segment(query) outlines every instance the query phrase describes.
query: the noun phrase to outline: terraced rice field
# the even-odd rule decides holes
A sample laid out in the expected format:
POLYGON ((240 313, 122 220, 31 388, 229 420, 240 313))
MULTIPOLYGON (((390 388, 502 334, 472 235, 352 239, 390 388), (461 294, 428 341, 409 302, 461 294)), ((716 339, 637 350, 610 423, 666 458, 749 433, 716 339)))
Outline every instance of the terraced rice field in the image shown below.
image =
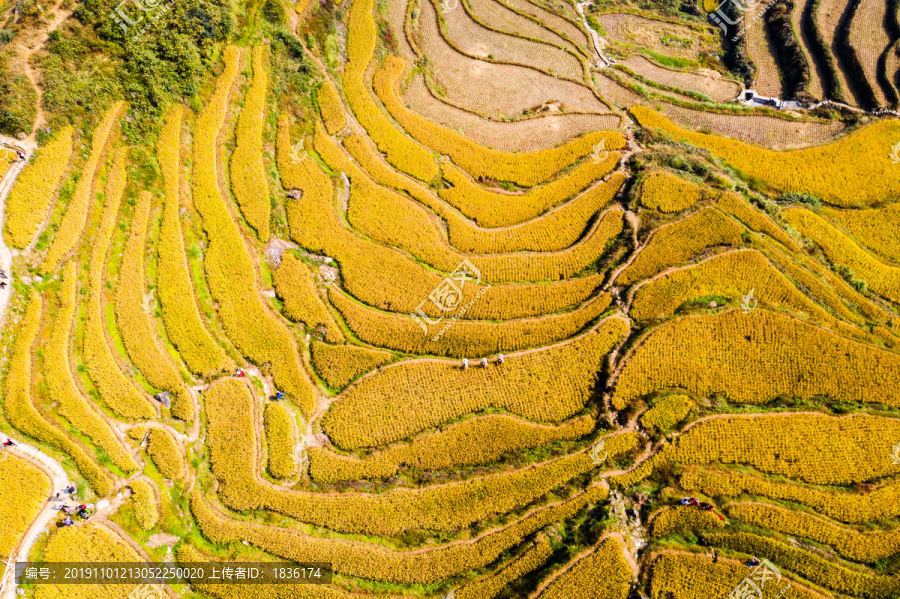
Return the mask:
POLYGON ((717 31, 705 26, 691 26, 691 24, 650 18, 634 14, 613 12, 605 12, 597 15, 597 20, 605 32, 609 40, 647 49, 656 53, 683 59, 697 60, 702 52, 717 49, 719 45, 715 36, 717 31))
MULTIPOLYGON (((204 14, 220 28, 197 47, 196 81, 146 104, 127 69, 107 88, 115 97, 92 113, 57 114, 53 97, 68 84, 49 63, 42 132, 22 136, 30 159, 16 179, 0 187, 5 219, 0 255, 1 439, 17 444, 0 452, 1 598, 382 599, 714 599, 743 596, 749 582, 766 584, 758 599, 896 599, 900 590, 900 234, 900 126, 892 116, 833 109, 794 119, 732 102, 742 85, 709 25, 686 4, 677 18, 646 6, 595 7, 534 0, 346 0, 302 5, 174 6, 178 19, 204 14), (244 585, 203 577, 86 585, 43 584, 11 577, 13 556, 21 561, 151 562, 239 569, 276 561, 312 566, 312 581, 244 585), (97 511, 88 518, 57 513, 56 493, 67 478, 76 486, 75 501, 97 511), (597 51, 585 25, 598 25, 597 51)), ((86 44, 86 21, 54 33, 45 52, 86 47, 113 62, 155 45, 86 44)), ((867 65, 893 29, 859 37, 880 25, 876 6, 863 3, 849 35, 867 65)), ((752 41, 766 30, 761 19, 747 33, 760 78, 782 85, 752 41)), ((31 18, 3 21, 17 39, 31 18)), ((173 37, 151 26, 143 35, 163 45, 173 37)))

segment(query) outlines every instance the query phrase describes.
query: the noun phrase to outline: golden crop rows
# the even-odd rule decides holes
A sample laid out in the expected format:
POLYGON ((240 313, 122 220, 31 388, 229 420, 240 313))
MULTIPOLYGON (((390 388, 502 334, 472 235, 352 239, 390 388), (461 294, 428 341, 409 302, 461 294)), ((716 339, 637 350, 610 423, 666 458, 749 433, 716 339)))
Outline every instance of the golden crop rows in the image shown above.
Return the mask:
POLYGON ((234 364, 216 343, 204 325, 197 307, 196 295, 187 261, 179 214, 180 206, 180 156, 183 107, 176 103, 168 112, 159 137, 157 154, 165 190, 163 201, 162 220, 158 236, 157 288, 163 320, 168 338, 177 349, 188 368, 196 374, 207 376, 232 369, 234 364))
POLYGON ((83 434, 103 449, 117 467, 126 472, 133 472, 139 469, 132 455, 123 445, 88 397, 84 396, 75 381, 71 367, 69 352, 78 299, 78 264, 70 261, 65 265, 62 286, 59 294, 60 306, 54 317, 50 339, 45 345, 43 365, 43 378, 47 386, 49 398, 59 404, 59 413, 83 434))
POLYGON ((604 500, 608 492, 604 486, 593 486, 566 500, 538 509, 510 525, 484 534, 469 540, 419 551, 400 551, 390 549, 382 545, 337 539, 323 539, 304 534, 296 529, 265 526, 227 519, 213 511, 207 506, 198 488, 191 495, 191 509, 204 536, 214 543, 223 544, 244 540, 265 551, 289 560, 311 562, 330 562, 337 573, 369 579, 411 584, 421 584, 439 581, 491 563, 506 550, 520 543, 521 539, 553 523, 571 518, 591 503, 604 500))
POLYGON ((625 138, 619 132, 593 132, 555 148, 527 153, 517 154, 491 150, 453 131, 432 122, 408 109, 396 95, 396 83, 406 70, 407 62, 399 56, 391 55, 385 59, 374 78, 374 87, 378 96, 394 119, 416 139, 439 154, 446 155, 455 163, 476 179, 504 181, 524 187, 531 187, 547 181, 555 174, 593 152, 618 150, 625 146, 625 138))
POLYGON ((359 376, 376 368, 392 360, 393 354, 386 351, 346 344, 334 345, 316 341, 311 345, 311 362, 316 371, 332 389, 342 389, 359 376))
POLYGON ((737 304, 750 292, 754 292, 753 298, 758 302, 787 309, 793 312, 813 317, 818 321, 831 322, 835 319, 819 306, 808 299, 799 289, 767 260, 765 256, 756 250, 746 249, 718 255, 693 266, 674 271, 641 285, 634 297, 630 314, 638 321, 646 321, 664 318, 675 313, 679 307, 693 299, 711 296, 723 297, 737 304))
POLYGON ((266 46, 258 45, 253 48, 252 62, 253 66, 253 81, 244 98, 244 104, 238 120, 236 132, 236 146, 231 157, 230 168, 231 187, 241 212, 249 225, 254 229, 259 239, 264 242, 268 241, 271 209, 268 190, 268 185, 262 153, 262 140, 266 109, 266 98, 268 83, 268 71, 266 46))
MULTIPOLYGON (((219 72, 213 88, 202 84, 196 119, 181 105, 168 110, 156 147, 163 191, 161 223, 154 219, 159 184, 141 143, 109 152, 121 105, 105 116, 71 202, 53 211, 52 242, 21 318, 15 301, 3 388, 4 421, 42 443, 70 471, 74 465, 91 486, 84 503, 132 489, 117 524, 58 527, 33 552, 38 559, 141 560, 149 537, 178 536, 178 562, 263 559, 331 563, 335 585, 175 585, 149 594, 203 592, 222 599, 398 599, 402 596, 553 599, 703 599, 726 597, 749 571, 744 553, 772 560, 796 586, 776 599, 823 599, 831 596, 898 599, 900 586, 891 563, 900 553, 898 465, 892 456, 899 445, 900 316, 835 266, 847 266, 872 289, 900 305, 900 276, 859 235, 872 228, 873 246, 889 244, 893 235, 877 216, 900 189, 900 175, 850 154, 900 129, 878 123, 825 147, 779 153, 678 127, 645 107, 632 109, 639 121, 664 133, 592 130, 553 146, 583 107, 602 102, 586 77, 583 96, 543 79, 541 94, 560 93, 492 124, 454 91, 475 59, 453 73, 419 46, 444 25, 437 0, 416 4, 352 0, 315 8, 294 43, 271 22, 253 40, 221 45, 210 65, 219 72), (547 133, 537 151, 499 152, 447 124, 464 112, 466 121, 547 133), (700 179, 669 167, 692 148, 749 185, 697 184, 700 179), (771 190, 791 187, 844 207, 877 206, 844 227, 834 208, 778 206, 771 190), (821 161, 839 159, 873 178, 865 191, 858 172, 827 178, 821 161), (690 491, 729 514, 674 504, 690 491), (623 162, 621 158, 655 142, 670 149, 623 162), (342 22, 321 40, 320 8, 342 22), (158 389, 173 394, 172 410, 160 410, 150 396, 158 389), (148 285, 156 282, 163 323, 157 323, 148 285), (405 77, 414 60, 415 89, 405 97, 405 77), (277 120, 274 158, 264 137, 277 120)), ((592 15, 540 0, 501 0, 492 7, 529 22, 579 31, 592 15)), ((131 588, 100 586, 72 591, 105 599, 131 588)), ((69 589, 36 588, 36 599, 61 599, 69 589)))
POLYGON ((462 252, 484 253, 506 253, 520 251, 560 251, 579 241, 589 230, 588 224, 595 214, 610 204, 625 181, 624 173, 614 173, 605 181, 587 190, 580 196, 537 219, 507 228, 493 229, 482 229, 469 226, 453 226, 454 220, 447 220, 451 244, 462 252))
POLYGON ((33 403, 32 386, 32 351, 40 326, 43 310, 43 300, 39 292, 32 290, 9 358, 9 368, 4 381, 3 393, 4 399, 3 403, 5 416, 11 425, 23 433, 69 455, 78 469, 98 495, 106 495, 113 491, 113 482, 101 468, 91 459, 83 448, 72 440, 61 429, 50 422, 37 410, 33 403))
POLYGON ((198 118, 194 140, 194 157, 192 187, 194 204, 201 216, 209 241, 209 247, 205 254, 204 265, 211 294, 219 304, 218 314, 227 335, 247 358, 258 364, 268 364, 275 384, 309 416, 315 409, 313 386, 301 364, 298 348, 289 330, 264 304, 257 287, 257 271, 240 231, 232 219, 218 186, 217 173, 217 136, 226 116, 229 94, 238 71, 239 49, 230 45, 225 52, 226 69, 218 80, 214 94, 198 118))
POLYGON ((642 126, 661 129, 676 138, 707 149, 729 163, 747 176, 757 178, 784 192, 809 193, 831 204, 847 207, 867 206, 900 196, 900 172, 892 165, 889 152, 900 136, 900 123, 894 120, 881 120, 837 141, 821 146, 786 152, 772 151, 724 137, 696 132, 681 128, 650 108, 635 105, 630 110, 642 126), (833 167, 837 164, 841 165, 840 170, 833 167), (881 147, 884 151, 872 151, 881 147))
POLYGON ((403 467, 424 471, 445 470, 493 463, 504 455, 545 445, 557 441, 581 439, 595 428, 595 420, 587 414, 557 426, 539 425, 505 414, 488 414, 452 424, 440 432, 416 436, 411 443, 392 446, 361 460, 349 457, 321 448, 309 448, 310 476, 314 481, 326 483, 348 482, 365 479, 385 479, 395 475, 403 467))
POLYGON ((375 241, 391 247, 396 247, 438 270, 451 273, 464 259, 469 259, 479 270, 484 281, 491 283, 500 283, 565 279, 576 275, 602 256, 610 243, 622 231, 623 211, 617 206, 609 209, 581 243, 560 252, 543 254, 490 256, 468 256, 453 249, 446 239, 433 214, 410 199, 377 184, 357 166, 319 129, 316 136, 315 149, 332 170, 343 172, 349 176, 351 183, 348 218, 352 226, 375 241))
POLYGON ((264 424, 267 452, 267 471, 275 478, 282 479, 294 476, 297 471, 298 463, 295 457, 295 448, 297 444, 297 435, 296 424, 292 415, 285 407, 277 403, 271 402, 266 405, 264 413, 264 424))
POLYGON ((573 311, 536 318, 497 322, 448 319, 433 325, 426 334, 417 322, 407 315, 379 311, 355 301, 336 287, 330 287, 329 298, 356 336, 366 343, 412 354, 478 358, 498 353, 514 351, 548 345, 572 336, 605 312, 612 301, 608 294, 598 295, 573 311))
POLYGON ((58 132, 51 142, 40 149, 33 163, 23 170, 6 200, 6 213, 4 225, 5 239, 9 245, 18 249, 23 249, 33 242, 51 207, 61 180, 69 164, 72 154, 74 129, 68 125, 58 132))
POLYGON ((55 236, 39 269, 44 274, 54 271, 77 245, 85 229, 93 202, 93 195, 94 180, 112 132, 125 105, 121 102, 116 102, 110 107, 93 133, 91 151, 87 161, 80 169, 81 174, 74 193, 68 202, 65 213, 60 222, 55 236))
POLYGON ((285 252, 273 278, 275 291, 284 303, 283 309, 286 316, 292 320, 304 323, 309 330, 324 334, 325 339, 335 344, 344 340, 343 333, 316 290, 315 275, 311 267, 293 254, 285 252))
POLYGON ((744 532, 736 533, 716 533, 703 535, 704 544, 726 548, 752 555, 764 555, 777 566, 782 567, 798 574, 818 585, 845 595, 878 599, 888 599, 900 590, 900 577, 885 575, 875 575, 843 566, 819 556, 807 550, 797 548, 776 540, 744 532))
POLYGON ((620 157, 619 152, 611 152, 601 160, 588 160, 553 180, 519 194, 505 193, 484 188, 472 180, 464 171, 450 163, 442 163, 441 168, 443 177, 451 186, 438 190, 439 196, 482 227, 509 227, 538 217, 562 201, 569 200, 609 173, 616 165, 620 157))
MULTIPOLYGON (((361 594, 348 592, 336 585, 279 582, 274 584, 261 583, 253 584, 242 584, 201 582, 199 579, 191 581, 192 589, 209 595, 218 599, 362 599, 361 594)), ((193 545, 188 543, 179 543, 175 550, 175 555, 178 562, 184 564, 191 563, 195 564, 206 562, 215 567, 216 560, 204 554, 193 545)), ((384 594, 381 599, 400 599, 398 596, 384 594)))
POLYGON ((796 241, 771 220, 765 213, 750 206, 739 194, 728 192, 719 196, 716 201, 716 206, 726 213, 732 215, 752 230, 763 233, 774 239, 792 251, 799 252, 800 248, 796 241))
POLYGON ((159 520, 159 508, 156 493, 152 484, 146 479, 138 479, 130 483, 132 493, 131 500, 136 521, 142 530, 149 530, 155 527, 159 520))
POLYGON ((703 189, 695 184, 664 170, 654 170, 645 177, 641 184, 640 201, 643 206, 665 213, 673 213, 680 212, 689 208, 704 198, 703 189))
POLYGON ((638 253, 633 261, 617 278, 617 282, 626 285, 648 278, 668 268, 682 263, 707 248, 722 245, 734 246, 741 242, 742 227, 715 208, 707 207, 679 221, 666 225, 655 231, 649 243, 638 253))
POLYGON ((882 520, 889 520, 900 514, 900 483, 892 482, 865 493, 841 492, 812 488, 789 482, 776 482, 742 472, 693 468, 685 471, 680 480, 681 486, 687 490, 695 490, 714 497, 734 497, 744 494, 764 496, 775 500, 795 502, 808 506, 824 516, 847 523, 858 524, 882 520))
POLYGON ((589 397, 604 357, 628 334, 628 322, 619 317, 609 317, 583 336, 555 346, 508 356, 503 366, 492 362, 484 369, 473 362, 468 370, 462 370, 458 362, 431 360, 404 362, 384 367, 381 371, 360 381, 343 394, 329 409, 322 421, 323 429, 334 443, 344 449, 378 446, 400 440, 464 415, 493 407, 506 410, 532 420, 543 422, 559 422, 579 412, 589 397))
MULTIPOLYGON (((769 247, 774 255, 780 256, 779 264, 799 281, 803 278, 811 278, 793 275, 800 270, 796 263, 802 264, 807 270, 816 275, 812 281, 804 280, 803 285, 812 289, 820 289, 823 282, 827 282, 828 286, 835 291, 831 295, 837 295, 840 299, 838 303, 844 302, 847 306, 855 307, 859 314, 849 311, 843 304, 832 308, 847 320, 859 322, 874 321, 885 324, 893 322, 893 326, 900 324, 900 320, 896 316, 855 289, 840 275, 830 268, 823 266, 804 252, 795 253, 788 258, 786 254, 776 248, 774 244, 768 243, 769 247)), ((830 305, 836 301, 832 299, 830 305)))
POLYGON ((5 565, 15 550, 28 527, 43 507, 45 498, 50 495, 51 487, 49 478, 39 469, 26 461, 11 455, 5 455, 3 460, 0 460, 0 478, 3 482, 0 492, 0 500, 4 508, 0 511, 0 561, 5 565))
POLYGON ((859 562, 872 562, 888 558, 900 551, 900 530, 862 532, 837 525, 819 517, 807 513, 762 503, 731 503, 727 509, 729 517, 751 525, 774 530, 784 534, 801 537, 831 546, 844 558, 859 562))
POLYGON ((185 475, 184 452, 179 441, 167 430, 153 426, 149 432, 147 452, 156 467, 165 478, 173 480, 181 479, 185 475))
POLYGON ((764 472, 785 476, 816 484, 831 485, 844 485, 875 480, 900 471, 900 466, 891 463, 891 449, 900 435, 900 421, 891 418, 861 414, 842 418, 819 414, 776 413, 716 417, 699 423, 645 462, 638 470, 620 477, 613 476, 609 482, 627 486, 650 475, 659 466, 666 464, 741 464, 754 467, 764 472))
POLYGON ((887 265, 875 258, 822 218, 805 209, 792 208, 782 212, 783 218, 807 237, 811 238, 821 248, 832 264, 846 266, 859 278, 865 281, 871 290, 893 302, 900 303, 900 267, 887 265))
POLYGON ((900 356, 844 338, 799 320, 760 308, 745 314, 740 309, 714 315, 699 314, 669 321, 652 330, 639 345, 618 378, 612 402, 620 410, 635 400, 660 389, 681 388, 703 396, 720 394, 737 403, 764 404, 780 396, 803 398, 827 397, 837 401, 854 401, 894 406, 900 404, 900 391, 893 383, 900 375, 900 356))
POLYGON ((811 261, 804 260, 802 253, 789 254, 779 249, 773 244, 767 244, 771 251, 769 255, 772 261, 781 268, 807 290, 808 297, 816 299, 832 310, 844 320, 859 323, 864 322, 859 316, 850 310, 835 290, 833 285, 829 286, 825 281, 831 282, 827 276, 827 272, 811 261))
POLYGON ((626 549, 618 537, 610 536, 603 539, 590 554, 576 562, 573 566, 551 582, 543 592, 537 596, 541 599, 566 599, 574 597, 582 597, 586 599, 626 599, 630 593, 634 575, 624 555, 626 549))
POLYGON ((657 538, 672 534, 676 534, 691 531, 724 527, 724 523, 717 514, 691 506, 664 507, 654 518, 652 522, 651 533, 652 537, 657 538))
POLYGON ((84 362, 89 376, 104 403, 121 417, 128 419, 152 418, 155 414, 155 410, 150 401, 133 380, 122 371, 109 345, 107 338, 107 326, 103 301, 107 255, 111 244, 126 183, 125 150, 118 150, 108 177, 102 213, 91 247, 89 278, 89 290, 83 347, 84 362))
MULTIPOLYGON (((417 489, 398 488, 379 494, 324 494, 275 488, 260 482, 256 473, 257 457, 253 440, 256 435, 253 408, 254 399, 245 384, 238 379, 230 378, 215 382, 205 394, 208 421, 207 438, 213 472, 220 482, 219 495, 227 506, 235 510, 266 509, 339 532, 384 536, 396 536, 412 530, 456 531, 496 514, 503 514, 530 504, 551 490, 596 467, 587 453, 579 453, 546 462, 535 467, 466 480, 462 482, 417 489)), ((610 436, 605 447, 610 455, 622 454, 635 447, 638 437, 633 433, 610 436)))
POLYGON ((685 419, 695 406, 694 402, 685 395, 669 395, 659 399, 654 405, 641 416, 640 421, 643 427, 650 430, 654 429, 665 431, 673 428, 685 419))
POLYGON ((335 86, 329 79, 326 79, 317 92, 316 99, 322 119, 329 134, 334 135, 341 131, 347 125, 347 119, 341 99, 335 86))
POLYGON ((124 248, 118 274, 114 306, 117 326, 129 358, 153 386, 172 394, 171 409, 173 416, 185 420, 193 420, 193 401, 179 371, 179 367, 162 346, 156 330, 156 325, 149 308, 144 268, 145 249, 153 197, 149 192, 145 191, 139 193, 132 219, 129 236, 124 248))
MULTIPOLYGON (((579 197, 540 218, 499 229, 483 229, 439 200, 421 184, 400 174, 386 165, 369 141, 360 135, 349 135, 344 138, 344 146, 374 181, 401 193, 405 193, 438 215, 446 224, 450 245, 461 252, 469 252, 477 254, 494 254, 526 251, 549 252, 563 250, 578 241, 584 233, 590 218, 599 210, 609 204, 626 178, 618 172, 604 182, 586 191, 579 197)), ((317 143, 327 144, 326 149, 328 155, 338 158, 342 164, 346 164, 330 140, 317 131, 317 143)), ((432 227, 431 218, 426 216, 423 220, 428 220, 427 227, 432 227)), ((444 243, 442 233, 439 242, 444 243)), ((520 200, 522 196, 512 196, 520 200)))
MULTIPOLYGON (((289 157, 289 130, 286 119, 281 121, 278 140, 278 164, 285 189, 301 189, 305 192, 301 200, 288 202, 286 210, 292 238, 307 250, 333 257, 340 266, 342 282, 346 290, 359 300, 377 308, 407 314, 421 310, 432 319, 446 315, 439 306, 425 299, 445 281, 445 276, 426 269, 397 250, 380 245, 349 231, 338 215, 331 181, 315 160, 307 159, 294 163, 289 157)), ((505 320, 530 317, 556 312, 584 301, 603 283, 604 275, 598 274, 549 284, 524 284, 493 286, 468 284, 464 288, 460 304, 470 306, 465 316, 474 319, 505 320)))
POLYGON ((392 166, 422 181, 429 182, 438 177, 438 170, 431 152, 413 141, 392 124, 376 103, 366 84, 366 71, 376 49, 377 29, 373 14, 374 0, 354 0, 350 6, 347 45, 348 60, 344 75, 344 89, 350 106, 360 123, 392 166))

